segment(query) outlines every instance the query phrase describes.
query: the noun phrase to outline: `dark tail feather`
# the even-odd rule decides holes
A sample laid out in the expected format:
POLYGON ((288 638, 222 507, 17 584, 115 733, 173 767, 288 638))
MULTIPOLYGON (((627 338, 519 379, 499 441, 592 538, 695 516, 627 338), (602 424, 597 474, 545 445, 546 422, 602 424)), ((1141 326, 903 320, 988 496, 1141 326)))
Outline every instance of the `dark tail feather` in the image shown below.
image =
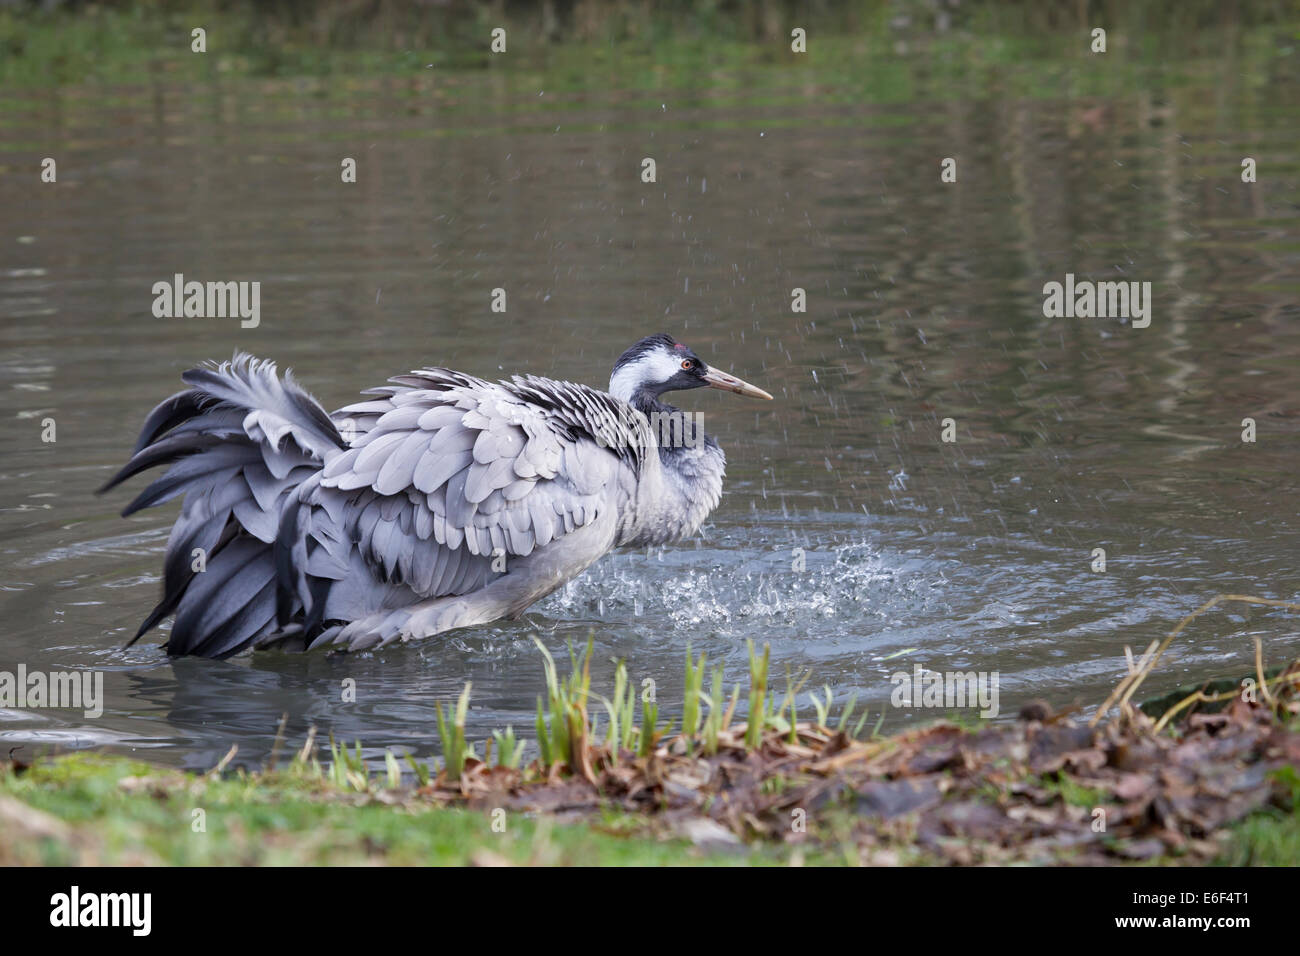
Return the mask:
POLYGON ((278 614, 289 620, 305 610, 295 587, 294 547, 273 547, 277 531, 284 536, 297 526, 290 516, 288 531, 280 516, 295 511, 288 496, 346 444, 323 408, 288 376, 278 377, 274 365, 238 353, 231 362, 189 370, 182 378, 193 387, 168 398, 149 413, 128 463, 99 490, 104 491, 157 464, 171 467, 125 507, 124 516, 184 494, 184 504, 169 539, 164 565, 163 597, 142 624, 131 644, 174 612, 176 619, 166 649, 170 655, 229 656, 254 644, 257 638, 275 629, 278 614), (206 565, 195 571, 196 552, 201 552, 206 565))
POLYGON ((175 394, 166 399, 153 409, 147 418, 132 450, 132 457, 176 426, 198 415, 204 404, 211 401, 203 393, 190 389, 175 394))
POLYGON ((276 615, 279 626, 284 627, 290 623, 296 606, 295 596, 297 576, 293 561, 293 548, 299 533, 299 509, 291 505, 282 511, 277 538, 273 550, 277 588, 277 600, 276 615))
POLYGON ((196 558, 195 550, 200 549, 206 555, 214 554, 238 533, 238 525, 231 521, 222 527, 211 521, 197 523, 197 527, 187 528, 178 535, 186 516, 182 514, 173 530, 174 543, 170 541, 164 564, 164 597, 145 619, 127 645, 131 645, 175 611, 190 582, 197 573, 194 566, 196 558))
POLYGON ((189 654, 210 657, 222 657, 239 651, 250 638, 272 619, 274 611, 274 572, 269 548, 254 539, 239 537, 212 556, 206 572, 190 588, 190 593, 179 610, 167 646, 168 653, 174 656, 189 654), (253 633, 245 633, 251 623, 253 633))
POLYGON ((274 621, 275 582, 268 578, 252 599, 223 625, 209 633, 205 641, 189 652, 203 657, 226 658, 245 649, 259 636, 267 632, 274 621))

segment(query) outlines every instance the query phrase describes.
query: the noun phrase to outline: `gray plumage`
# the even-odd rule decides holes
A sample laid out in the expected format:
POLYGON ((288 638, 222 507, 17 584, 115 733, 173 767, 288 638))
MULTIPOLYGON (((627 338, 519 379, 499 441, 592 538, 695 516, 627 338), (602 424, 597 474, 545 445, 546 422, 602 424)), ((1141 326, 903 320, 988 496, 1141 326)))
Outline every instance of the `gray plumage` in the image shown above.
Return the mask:
POLYGON ((163 597, 135 637, 175 614, 167 653, 223 657, 254 647, 312 648, 327 644, 361 650, 518 615, 615 547, 662 543, 692 534, 719 502, 725 458, 717 444, 687 421, 688 444, 665 443, 656 422, 680 413, 657 400, 665 391, 709 385, 769 399, 766 393, 705 365, 688 349, 662 334, 638 342, 616 364, 610 392, 528 375, 494 383, 443 368, 423 368, 364 393, 372 397, 329 414, 286 373, 281 379, 272 363, 239 353, 230 362, 190 370, 181 377, 191 387, 162 402, 148 417, 130 460, 103 491, 157 463, 171 466, 124 510, 124 515, 185 495, 164 558, 163 597))

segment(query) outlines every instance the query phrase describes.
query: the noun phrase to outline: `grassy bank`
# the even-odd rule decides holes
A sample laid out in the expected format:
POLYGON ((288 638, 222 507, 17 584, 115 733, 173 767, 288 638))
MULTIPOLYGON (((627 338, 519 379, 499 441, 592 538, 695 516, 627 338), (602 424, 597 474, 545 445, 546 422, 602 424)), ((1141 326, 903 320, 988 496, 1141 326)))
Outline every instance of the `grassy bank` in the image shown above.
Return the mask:
MULTIPOLYGON (((617 809, 557 816, 444 805, 411 792, 376 790, 365 794, 287 773, 215 776, 168 771, 131 759, 79 753, 0 770, 0 865, 487 865, 921 865, 951 862, 914 844, 917 814, 871 821, 872 839, 865 843, 855 831, 862 823, 850 805, 815 812, 810 829, 819 838, 802 843, 766 838, 742 844, 720 826, 691 827, 617 809)), ((1157 853, 1131 858, 1115 856, 1115 863, 1205 863, 1235 865, 1294 865, 1300 858, 1300 779, 1293 773, 1278 775, 1289 802, 1267 803, 1212 835, 1208 854, 1157 853)), ((1098 794, 1052 774, 1021 783, 1039 788, 1042 814, 1054 805, 1086 813, 1098 794)), ((982 795, 989 808, 1000 805, 995 787, 982 795)), ((1031 862, 1073 862, 1065 847, 1060 855, 1031 862)))
MULTIPOLYGON (((842 103, 972 99, 1009 86, 1017 96, 1116 95, 1157 79, 1162 86, 1194 80, 1209 61, 1224 60, 1234 78, 1265 85, 1278 69, 1291 70, 1297 27, 1294 8, 1282 3, 1227 8, 1213 0, 1166 0, 1152 3, 1094 2, 1088 5, 956 3, 941 11, 929 0, 874 0, 826 4, 621 0, 602 2, 408 4, 392 0, 364 4, 169 0, 139 0, 111 5, 69 3, 0 5, 0 83, 12 91, 71 86, 222 86, 232 79, 405 77, 418 85, 429 72, 517 78, 523 91, 542 81, 548 91, 601 89, 664 91, 803 89, 842 103), (1108 30, 1112 52, 1105 70, 1096 70, 1089 35, 1098 26, 1108 30), (488 44, 494 28, 507 31, 506 53, 492 53, 488 44), (808 52, 798 55, 790 49, 792 28, 805 30, 808 52), (194 29, 205 30, 203 54, 192 51, 194 29), (1024 76, 1016 67, 1036 61, 1044 67, 1024 76)), ((416 87, 411 95, 430 96, 435 90, 416 87)))
POLYGON ((271 759, 262 771, 226 770, 236 750, 206 775, 167 771, 129 760, 84 754, 0 764, 0 864, 142 863, 240 865, 328 863, 665 865, 685 863, 1032 864, 1213 863, 1292 866, 1300 853, 1300 661, 1268 671, 1258 642, 1255 671, 1237 680, 1204 683, 1137 705, 1135 694, 1194 617, 1227 600, 1298 609, 1292 602, 1220 595, 1186 618, 1161 642, 1154 642, 1092 716, 1034 701, 1012 722, 946 720, 883 737, 847 702, 835 713, 832 695, 805 694, 794 676, 783 693, 768 687, 769 653, 750 650, 749 686, 725 690, 720 670, 687 655, 684 703, 675 732, 652 699, 636 698, 621 664, 608 698, 591 689, 589 653, 573 653, 565 678, 543 647, 545 691, 538 701, 534 760, 510 728, 474 745, 464 737, 470 687, 437 718, 444 759, 427 765, 389 755, 378 768, 331 739, 326 750, 311 735, 286 759, 271 759))
POLYGON ((578 824, 512 814, 504 818, 483 812, 350 793, 328 782, 285 774, 213 776, 169 772, 137 761, 82 753, 39 762, 27 770, 0 774, 0 866, 23 865, 466 865, 662 865, 698 862, 717 865, 778 863, 789 855, 762 848, 712 854, 683 839, 631 836, 629 823, 616 814, 578 824))

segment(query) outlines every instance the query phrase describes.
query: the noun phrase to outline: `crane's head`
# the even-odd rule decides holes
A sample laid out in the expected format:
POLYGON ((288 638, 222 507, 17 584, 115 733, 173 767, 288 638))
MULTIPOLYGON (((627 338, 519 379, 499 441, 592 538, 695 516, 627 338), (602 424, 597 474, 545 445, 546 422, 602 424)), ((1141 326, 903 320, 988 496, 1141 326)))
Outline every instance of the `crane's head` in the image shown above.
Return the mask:
POLYGON ((656 398, 664 393, 702 387, 712 387, 751 397, 772 400, 772 396, 762 389, 707 365, 687 346, 677 342, 668 334, 660 333, 643 339, 624 352, 617 361, 611 375, 609 393, 629 403, 638 395, 656 398))

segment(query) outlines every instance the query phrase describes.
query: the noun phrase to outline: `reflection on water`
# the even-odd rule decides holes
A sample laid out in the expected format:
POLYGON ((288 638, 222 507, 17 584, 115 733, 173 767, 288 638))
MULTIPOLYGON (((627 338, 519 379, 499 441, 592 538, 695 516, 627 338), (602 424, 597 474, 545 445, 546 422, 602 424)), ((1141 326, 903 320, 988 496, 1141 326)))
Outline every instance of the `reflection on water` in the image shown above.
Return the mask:
MULTIPOLYGON (((474 682, 471 738, 508 723, 529 731, 542 672, 533 634, 553 649, 594 636, 600 690, 621 656, 672 710, 688 645, 742 678, 746 638, 771 642, 776 665, 882 709, 899 667, 1000 671, 1004 715, 1027 697, 1093 701, 1122 674, 1124 645, 1142 647, 1210 595, 1224 590, 1296 599, 1300 308, 1295 77, 1284 72, 1268 80, 1267 109, 1226 58, 1100 96, 1061 99, 1026 92, 1040 63, 1014 65, 967 99, 921 87, 903 98, 774 71, 750 92, 726 71, 642 93, 430 70, 400 88, 389 79, 225 80, 210 87, 96 88, 0 98, 0 335, 0 588, 4 625, 0 667, 105 669, 108 713, 90 724, 64 712, 0 712, 0 740, 35 746, 141 748, 161 762, 208 768, 236 742, 243 761, 266 755, 283 714, 289 746, 313 726, 371 747, 433 752, 434 704, 474 682), (613 359, 634 339, 663 329, 778 396, 762 408, 716 394, 683 396, 729 452, 727 497, 701 537, 673 548, 612 556, 519 620, 379 653, 168 662, 153 645, 122 646, 155 599, 168 512, 117 517, 129 495, 97 500, 92 492, 122 460, 144 415, 194 362, 245 349, 287 365, 330 408, 412 366, 440 363, 487 377, 528 371, 603 385, 613 359), (1154 321, 1142 331, 1116 320, 1044 319, 1041 288, 1066 276, 1153 282, 1154 321), (262 325, 245 331, 235 319, 153 319, 151 285, 178 273, 200 280, 260 280, 262 325), (47 154, 60 157, 58 187, 38 187, 31 172, 47 154), (1239 182, 1241 156, 1261 156, 1258 183, 1239 182), (958 157, 958 183, 939 184, 939 160, 958 157), (341 158, 358 159, 358 183, 339 183, 341 158), (505 316, 488 310, 496 286, 510 293, 505 316), (640 182, 642 157, 657 159, 658 183, 640 182), (57 421, 57 443, 39 442, 43 419, 57 421), (808 312, 790 312, 794 288, 807 290, 808 312), (1258 442, 1240 441, 1244 417, 1257 421, 1258 442), (1106 573, 1091 571, 1094 548, 1106 549, 1106 573), (939 440, 949 417, 958 441, 939 440)), ((1250 635, 1262 634, 1276 659, 1300 649, 1293 617, 1231 607, 1194 626, 1161 671, 1162 684, 1250 669, 1250 635)), ((886 728, 920 717, 891 710, 886 728)))

